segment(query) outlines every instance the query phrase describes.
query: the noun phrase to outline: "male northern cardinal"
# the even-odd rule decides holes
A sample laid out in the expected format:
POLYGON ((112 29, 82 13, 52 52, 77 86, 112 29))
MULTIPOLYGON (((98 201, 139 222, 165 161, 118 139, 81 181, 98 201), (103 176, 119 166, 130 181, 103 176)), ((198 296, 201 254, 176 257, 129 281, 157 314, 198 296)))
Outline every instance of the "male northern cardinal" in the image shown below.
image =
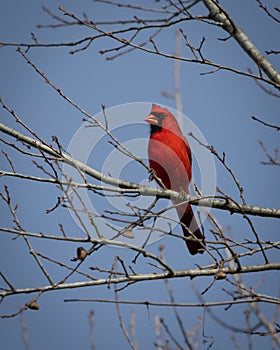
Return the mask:
MULTIPOLYGON (((192 157, 190 147, 186 139, 182 133, 178 124, 175 118, 168 110, 157 105, 153 104, 151 112, 144 120, 150 124, 150 138, 148 148, 148 154, 150 167, 162 183, 158 182, 160 186, 164 185, 167 188, 179 192, 184 191, 188 194, 189 192, 188 187, 191 180, 192 172, 192 157)), ((204 241, 204 237, 199 228, 194 216, 191 206, 188 204, 182 204, 178 205, 179 202, 174 200, 172 204, 176 205, 176 208, 186 241, 189 252, 193 255, 199 253, 203 253, 205 245, 204 241), (199 239, 196 242, 195 238, 199 239)))

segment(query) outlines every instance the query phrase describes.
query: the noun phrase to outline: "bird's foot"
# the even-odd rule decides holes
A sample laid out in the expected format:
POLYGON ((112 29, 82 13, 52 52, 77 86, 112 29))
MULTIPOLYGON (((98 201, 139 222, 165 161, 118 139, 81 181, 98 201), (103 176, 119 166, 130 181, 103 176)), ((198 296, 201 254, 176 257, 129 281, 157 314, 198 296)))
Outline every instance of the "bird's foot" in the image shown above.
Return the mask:
POLYGON ((186 192, 182 189, 179 193, 179 199, 178 197, 179 201, 181 201, 182 202, 186 200, 186 192))
POLYGON ((154 169, 150 169, 148 173, 149 173, 149 179, 148 177, 149 182, 153 182, 151 181, 155 180, 156 173, 155 173, 154 169))

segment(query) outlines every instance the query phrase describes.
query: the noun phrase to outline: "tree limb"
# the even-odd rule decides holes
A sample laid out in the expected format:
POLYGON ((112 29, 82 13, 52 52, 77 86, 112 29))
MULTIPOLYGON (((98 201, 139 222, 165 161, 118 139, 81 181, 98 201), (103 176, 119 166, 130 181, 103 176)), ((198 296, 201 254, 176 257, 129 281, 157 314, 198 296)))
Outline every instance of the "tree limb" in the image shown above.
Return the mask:
POLYGON ((224 198, 219 200, 212 197, 199 198, 189 195, 180 193, 170 190, 164 190, 148 186, 142 186, 138 184, 108 176, 73 158, 69 155, 63 152, 56 150, 51 146, 36 140, 21 133, 1 123, 0 124, 0 131, 11 136, 17 140, 29 145, 34 148, 46 153, 57 158, 57 160, 61 161, 100 181, 110 185, 115 186, 117 192, 121 191, 123 195, 127 189, 131 195, 134 191, 134 193, 145 196, 155 196, 159 198, 165 198, 187 202, 195 206, 210 207, 222 210, 225 210, 231 213, 247 214, 256 216, 280 218, 280 209, 272 208, 265 208, 241 204, 238 204, 229 198, 224 198))
POLYGON ((222 24, 222 28, 227 32, 235 39, 240 46, 266 75, 274 82, 278 85, 278 89, 280 89, 280 75, 277 71, 272 65, 262 54, 254 45, 242 29, 236 25, 226 12, 216 1, 210 0, 203 0, 204 5, 207 7, 210 13, 210 17, 217 22, 222 24))
MULTIPOLYGON (((215 277, 219 273, 223 273, 227 275, 243 274, 248 273, 277 270, 280 270, 280 263, 269 263, 271 264, 244 266, 240 267, 242 269, 229 267, 222 268, 179 270, 174 270, 173 273, 172 278, 181 278, 188 277, 192 279, 195 277, 207 277, 211 276, 215 277)), ((56 286, 49 285, 41 287, 29 288, 24 288, 9 290, 0 293, 0 297, 4 298, 9 295, 34 293, 39 291, 43 293, 48 291, 69 289, 102 285, 108 285, 108 278, 102 279, 61 284, 54 285, 56 286)), ((168 272, 158 273, 138 274, 114 278, 110 278, 110 284, 118 284, 130 282, 161 280, 171 277, 169 270, 168 272)), ((103 244, 117 245, 119 242, 107 240, 96 240, 103 244)))

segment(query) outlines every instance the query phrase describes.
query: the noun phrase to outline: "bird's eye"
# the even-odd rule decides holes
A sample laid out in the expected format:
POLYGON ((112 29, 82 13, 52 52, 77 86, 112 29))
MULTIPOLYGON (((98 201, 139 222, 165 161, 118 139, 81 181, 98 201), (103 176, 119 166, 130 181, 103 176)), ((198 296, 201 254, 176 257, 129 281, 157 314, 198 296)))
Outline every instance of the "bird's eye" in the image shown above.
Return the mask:
POLYGON ((153 112, 150 114, 152 114, 158 118, 158 119, 162 121, 166 116, 164 113, 157 112, 153 112))
POLYGON ((152 112, 151 114, 155 116, 158 120, 158 126, 161 127, 162 127, 162 122, 166 116, 164 113, 156 112, 152 112))

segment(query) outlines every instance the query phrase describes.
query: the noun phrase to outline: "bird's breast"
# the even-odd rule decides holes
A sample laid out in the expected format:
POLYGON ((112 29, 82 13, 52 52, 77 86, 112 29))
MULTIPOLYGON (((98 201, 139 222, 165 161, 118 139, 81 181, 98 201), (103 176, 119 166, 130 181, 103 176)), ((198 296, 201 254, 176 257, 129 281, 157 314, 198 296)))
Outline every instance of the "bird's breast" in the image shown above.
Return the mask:
POLYGON ((150 139, 148 149, 148 153, 150 166, 154 171, 157 176, 161 179, 166 188, 176 191, 187 190, 191 176, 191 163, 183 142, 181 138, 173 134, 155 134, 150 139))

